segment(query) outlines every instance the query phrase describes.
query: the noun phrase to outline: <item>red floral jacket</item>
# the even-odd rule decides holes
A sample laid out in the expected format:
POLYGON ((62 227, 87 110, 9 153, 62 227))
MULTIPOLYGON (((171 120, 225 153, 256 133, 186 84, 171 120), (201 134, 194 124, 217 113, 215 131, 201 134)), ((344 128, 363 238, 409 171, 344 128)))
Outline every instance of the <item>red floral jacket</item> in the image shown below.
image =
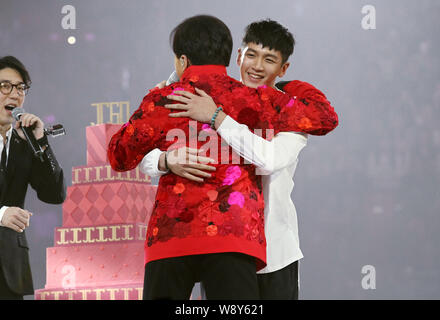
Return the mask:
MULTIPOLYGON (((195 93, 194 87, 200 88, 210 95, 218 105, 222 105, 225 112, 239 122, 245 124, 251 129, 274 129, 273 134, 282 131, 297 131, 315 134, 325 134, 337 126, 337 116, 323 94, 314 93, 309 102, 294 98, 275 89, 267 87, 252 89, 229 77, 224 66, 190 66, 182 76, 181 81, 164 88, 151 91, 143 100, 139 108, 112 138, 107 149, 111 167, 119 172, 134 169, 147 153, 155 148, 170 150, 186 145, 200 149, 203 145, 207 150, 206 156, 217 159, 216 170, 204 183, 193 182, 173 174, 162 176, 159 182, 154 208, 149 222, 145 244, 145 263, 159 259, 178 256, 227 252, 239 252, 255 257, 258 270, 265 266, 266 256, 264 229, 264 202, 260 176, 255 175, 255 166, 243 163, 242 159, 237 159, 229 146, 220 140, 219 136, 208 125, 185 118, 171 118, 167 116, 172 111, 162 106, 172 102, 165 97, 177 90, 184 90, 195 93)), ((290 85, 298 91, 295 85, 290 85)))

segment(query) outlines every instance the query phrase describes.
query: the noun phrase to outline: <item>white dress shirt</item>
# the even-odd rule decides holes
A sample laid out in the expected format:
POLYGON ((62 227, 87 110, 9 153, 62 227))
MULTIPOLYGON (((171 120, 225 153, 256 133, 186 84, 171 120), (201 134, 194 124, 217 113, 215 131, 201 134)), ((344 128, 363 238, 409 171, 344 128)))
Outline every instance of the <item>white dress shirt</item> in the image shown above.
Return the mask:
MULTIPOLYGON (((257 174, 263 174, 262 179, 263 192, 265 201, 265 233, 267 244, 267 266, 257 273, 267 273, 279 270, 303 257, 299 244, 298 227, 296 210, 291 198, 291 193, 294 187, 293 176, 297 165, 299 152, 307 145, 307 135, 293 132, 279 132, 270 142, 252 133, 247 126, 239 123, 227 115, 216 132, 231 146, 233 150, 250 163, 257 165, 257 174)), ((156 177, 168 173, 157 169, 161 150, 155 149, 145 156, 139 166, 142 172, 152 177, 156 177)))
MULTIPOLYGON (((3 148, 6 148, 7 157, 8 159, 9 153, 9 149, 12 132, 12 125, 11 127, 6 133, 7 140, 5 145, 4 141, 3 136, 0 135, 0 157, 3 151, 3 148)), ((2 206, 0 209, 0 226, 3 226, 3 224, 1 223, 4 213, 9 207, 7 206, 2 206)))

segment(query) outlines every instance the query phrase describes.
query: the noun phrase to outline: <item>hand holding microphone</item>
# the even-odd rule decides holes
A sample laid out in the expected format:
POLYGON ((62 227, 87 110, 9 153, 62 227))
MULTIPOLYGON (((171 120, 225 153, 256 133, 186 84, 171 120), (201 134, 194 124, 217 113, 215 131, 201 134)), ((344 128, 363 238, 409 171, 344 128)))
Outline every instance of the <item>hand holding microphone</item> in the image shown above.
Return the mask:
POLYGON ((45 136, 50 135, 54 137, 60 136, 66 134, 64 127, 60 124, 55 125, 48 128, 44 128, 44 124, 40 118, 32 114, 26 113, 23 108, 14 108, 12 111, 12 115, 16 121, 15 128, 17 132, 21 138, 27 141, 33 152, 35 156, 40 158, 41 161, 43 161, 43 157, 44 149, 40 145, 37 140, 41 139, 45 136))
POLYGON ((24 134, 22 128, 28 128, 31 130, 25 130, 29 132, 29 131, 33 133, 34 136, 37 140, 42 138, 44 135, 44 124, 40 118, 33 114, 27 113, 26 114, 24 110, 14 109, 18 111, 23 111, 19 113, 17 112, 13 113, 18 114, 18 118, 14 114, 14 117, 17 121, 16 120, 15 128, 19 134, 22 139, 26 139, 24 134))
POLYGON ((39 157, 42 162, 43 160, 42 156, 44 151, 36 141, 44 137, 44 124, 40 118, 32 114, 26 113, 23 108, 15 108, 12 112, 13 117, 16 121, 15 128, 17 132, 22 139, 27 140, 35 156, 39 157))

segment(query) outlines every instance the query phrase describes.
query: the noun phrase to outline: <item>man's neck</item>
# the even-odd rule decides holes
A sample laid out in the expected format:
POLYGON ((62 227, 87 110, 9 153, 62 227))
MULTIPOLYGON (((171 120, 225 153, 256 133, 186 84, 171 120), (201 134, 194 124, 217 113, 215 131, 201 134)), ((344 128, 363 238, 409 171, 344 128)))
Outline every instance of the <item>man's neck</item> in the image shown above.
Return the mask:
POLYGON ((3 141, 6 141, 6 133, 10 130, 11 126, 11 124, 3 124, 5 125, 0 125, 0 133, 3 138, 3 141))
MULTIPOLYGON (((275 85, 275 82, 274 82, 270 84, 264 84, 261 86, 267 85, 265 86, 272 87, 273 89, 277 89, 275 85)), ((240 79, 240 82, 245 85, 246 85, 243 81, 241 77, 240 79)), ((256 87, 255 89, 257 89, 256 87)))

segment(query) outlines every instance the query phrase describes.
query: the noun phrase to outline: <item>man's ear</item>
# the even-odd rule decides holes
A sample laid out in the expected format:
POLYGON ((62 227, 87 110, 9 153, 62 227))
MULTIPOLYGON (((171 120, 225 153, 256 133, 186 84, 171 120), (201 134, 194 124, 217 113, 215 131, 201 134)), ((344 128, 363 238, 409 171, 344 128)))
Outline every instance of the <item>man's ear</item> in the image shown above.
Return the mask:
POLYGON ((183 71, 191 65, 190 61, 186 55, 181 55, 179 59, 179 64, 180 62, 183 71))
POLYGON ((278 77, 280 77, 280 78, 284 76, 286 72, 290 65, 290 63, 289 62, 285 62, 283 66, 282 66, 279 75, 278 73, 278 77))
POLYGON ((242 48, 239 48, 238 51, 237 62, 237 64, 240 68, 242 61, 242 48))

